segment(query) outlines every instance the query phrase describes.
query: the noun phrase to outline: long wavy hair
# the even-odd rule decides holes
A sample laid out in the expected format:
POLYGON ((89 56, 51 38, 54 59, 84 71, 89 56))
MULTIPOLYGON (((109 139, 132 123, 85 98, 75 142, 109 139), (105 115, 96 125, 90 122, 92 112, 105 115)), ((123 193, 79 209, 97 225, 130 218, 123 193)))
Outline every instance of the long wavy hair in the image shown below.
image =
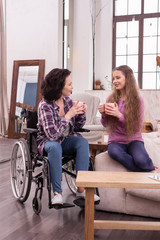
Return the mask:
POLYGON ((72 72, 67 69, 63 69, 55 68, 56 69, 52 69, 46 76, 43 82, 42 83, 41 88, 41 92, 44 98, 49 101, 55 100, 55 101, 61 97, 62 93, 62 89, 64 88, 65 84, 66 76, 67 78, 70 74, 72 72))
MULTIPOLYGON (((141 119, 140 104, 140 100, 139 89, 136 83, 136 81, 132 70, 129 66, 125 65, 120 66, 113 69, 112 73, 115 71, 121 71, 122 73, 125 77, 125 96, 125 111, 124 115, 125 121, 125 128, 127 137, 131 136, 135 131, 140 130, 141 126, 141 119)), ((120 90, 115 90, 117 89, 113 86, 112 94, 109 97, 107 102, 115 102, 118 104, 119 98, 120 100, 120 90)), ((106 115, 107 123, 109 127, 109 129, 114 129, 116 128, 117 118, 112 116, 106 115)))

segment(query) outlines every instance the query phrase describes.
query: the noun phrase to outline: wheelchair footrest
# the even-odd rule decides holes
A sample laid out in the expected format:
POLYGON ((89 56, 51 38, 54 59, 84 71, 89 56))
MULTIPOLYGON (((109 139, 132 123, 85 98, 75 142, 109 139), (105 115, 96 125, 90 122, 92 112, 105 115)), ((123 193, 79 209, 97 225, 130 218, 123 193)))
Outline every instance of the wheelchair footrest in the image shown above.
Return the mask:
POLYGON ((78 198, 74 200, 73 203, 81 208, 84 208, 85 206, 85 199, 83 198, 78 198))
MULTIPOLYGON (((75 199, 73 202, 73 203, 81 208, 85 208, 85 199, 80 197, 80 198, 75 199)), ((97 201, 96 200, 95 205, 98 205, 100 203, 100 199, 99 201, 97 201)))
POLYGON ((58 209, 67 208, 75 207, 75 205, 74 204, 66 203, 62 203, 64 204, 60 204, 50 205, 52 206, 49 208, 54 208, 58 210, 58 209))

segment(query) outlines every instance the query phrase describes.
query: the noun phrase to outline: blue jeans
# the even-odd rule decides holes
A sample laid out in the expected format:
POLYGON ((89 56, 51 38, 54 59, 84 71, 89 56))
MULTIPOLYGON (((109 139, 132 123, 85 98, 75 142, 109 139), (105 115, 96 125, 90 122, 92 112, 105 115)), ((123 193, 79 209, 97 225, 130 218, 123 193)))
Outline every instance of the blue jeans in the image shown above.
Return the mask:
POLYGON ((145 149, 144 144, 143 142, 139 141, 132 141, 131 143, 127 144, 122 144, 114 142, 110 143, 108 146, 108 152, 109 156, 120 163, 128 169, 135 172, 148 172, 155 169, 153 165, 153 163, 145 149))
POLYGON ((88 141, 84 138, 80 136, 72 136, 68 138, 67 138, 60 144, 59 142, 53 141, 47 141, 44 146, 45 151, 48 153, 48 158, 50 169, 50 173, 52 186, 53 188, 53 192, 58 192, 58 193, 62 192, 61 186, 62 168, 62 154, 76 154, 76 172, 77 174, 78 170, 83 170, 88 171, 89 163, 89 148, 88 141))

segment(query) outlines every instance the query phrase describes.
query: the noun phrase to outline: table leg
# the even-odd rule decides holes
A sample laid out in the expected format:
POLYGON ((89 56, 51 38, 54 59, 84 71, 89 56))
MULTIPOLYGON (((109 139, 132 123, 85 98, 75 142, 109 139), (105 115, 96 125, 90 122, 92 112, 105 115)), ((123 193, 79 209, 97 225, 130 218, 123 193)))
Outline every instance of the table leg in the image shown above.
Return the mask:
POLYGON ((86 188, 86 192, 85 205, 85 240, 94 240, 94 188, 86 188))
POLYGON ((92 149, 91 150, 90 154, 93 158, 93 164, 95 161, 96 151, 98 150, 92 149))

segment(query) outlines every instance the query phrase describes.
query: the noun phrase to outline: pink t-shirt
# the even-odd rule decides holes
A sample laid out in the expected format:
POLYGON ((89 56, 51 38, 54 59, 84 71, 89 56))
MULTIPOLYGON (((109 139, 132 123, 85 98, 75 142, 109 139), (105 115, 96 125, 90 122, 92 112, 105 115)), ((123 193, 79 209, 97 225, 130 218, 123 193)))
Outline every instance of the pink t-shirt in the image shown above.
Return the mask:
MULTIPOLYGON (((127 139, 124 124, 124 114, 125 108, 124 110, 125 101, 121 100, 119 100, 118 103, 118 108, 122 115, 118 120, 116 128, 113 130, 111 129, 109 134, 108 143, 115 142, 123 144, 127 144, 131 142, 136 140, 141 141, 143 141, 143 139, 140 131, 138 130, 131 136, 127 139)), ((144 114, 144 102, 142 97, 140 97, 141 107, 140 106, 141 116, 141 121, 142 121, 141 125, 143 124, 144 114)), ((104 127, 108 126, 107 125, 106 119, 101 118, 101 122, 104 127)))

